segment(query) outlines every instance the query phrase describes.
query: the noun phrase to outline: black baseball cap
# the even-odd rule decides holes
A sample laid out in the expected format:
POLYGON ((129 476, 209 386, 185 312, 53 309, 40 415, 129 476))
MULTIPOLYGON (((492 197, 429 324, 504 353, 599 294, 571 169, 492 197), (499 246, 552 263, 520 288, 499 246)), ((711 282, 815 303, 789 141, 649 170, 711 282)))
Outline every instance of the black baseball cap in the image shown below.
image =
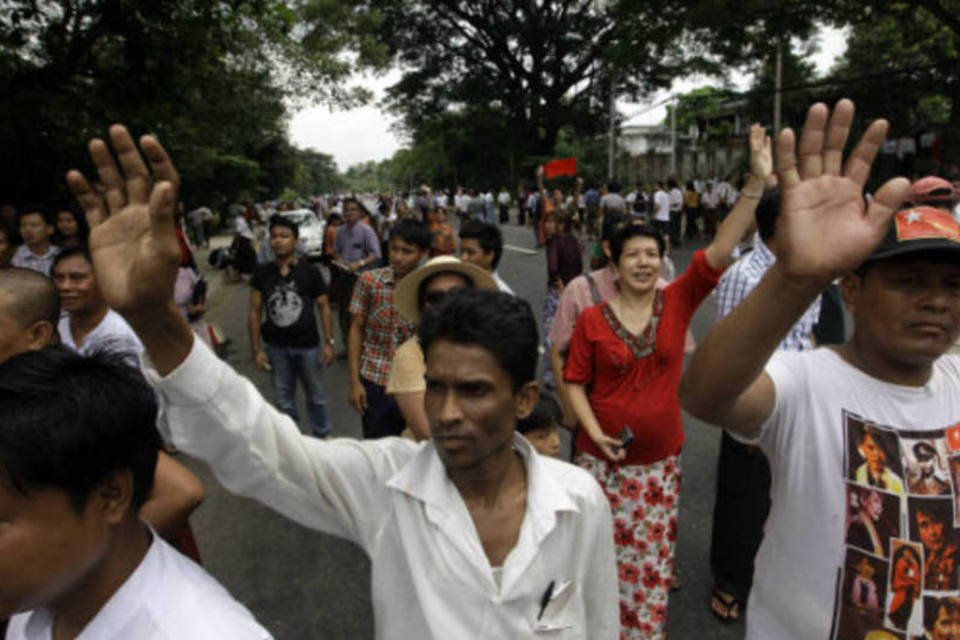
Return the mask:
POLYGON ((892 219, 886 235, 867 260, 867 262, 918 252, 954 252, 960 261, 960 227, 949 212, 943 209, 927 206, 916 206, 898 210, 892 219))

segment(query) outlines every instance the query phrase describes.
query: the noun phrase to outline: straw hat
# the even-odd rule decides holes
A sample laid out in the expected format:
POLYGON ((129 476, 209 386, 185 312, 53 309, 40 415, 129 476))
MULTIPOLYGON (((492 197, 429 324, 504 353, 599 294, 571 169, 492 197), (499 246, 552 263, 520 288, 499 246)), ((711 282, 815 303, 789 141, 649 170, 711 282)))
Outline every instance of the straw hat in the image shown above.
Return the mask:
POLYGON ((418 294, 421 284, 433 276, 442 273, 455 273, 463 276, 479 289, 497 290, 497 285, 491 274, 477 266, 463 261, 453 256, 445 255, 432 258, 415 270, 400 280, 396 287, 394 297, 394 303, 398 312, 407 319, 413 322, 419 322, 418 294))

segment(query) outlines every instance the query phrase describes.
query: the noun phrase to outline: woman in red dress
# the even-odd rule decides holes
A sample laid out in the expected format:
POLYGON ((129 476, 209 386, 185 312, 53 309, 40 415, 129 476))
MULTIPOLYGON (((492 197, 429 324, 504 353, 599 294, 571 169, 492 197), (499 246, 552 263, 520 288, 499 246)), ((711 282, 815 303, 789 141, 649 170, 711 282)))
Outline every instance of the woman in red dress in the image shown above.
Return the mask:
POLYGON ((667 600, 672 577, 680 478, 679 454, 684 438, 678 395, 687 325, 701 302, 715 286, 734 248, 752 225, 755 209, 772 169, 770 142, 762 127, 755 125, 750 133, 751 173, 739 202, 721 226, 710 245, 695 253, 688 270, 662 290, 655 287, 664 253, 664 238, 645 224, 624 227, 610 245, 618 276, 619 295, 582 313, 576 323, 564 371, 572 406, 580 424, 575 462, 594 474, 612 504, 619 569, 622 637, 633 638, 661 638, 665 635, 667 600))

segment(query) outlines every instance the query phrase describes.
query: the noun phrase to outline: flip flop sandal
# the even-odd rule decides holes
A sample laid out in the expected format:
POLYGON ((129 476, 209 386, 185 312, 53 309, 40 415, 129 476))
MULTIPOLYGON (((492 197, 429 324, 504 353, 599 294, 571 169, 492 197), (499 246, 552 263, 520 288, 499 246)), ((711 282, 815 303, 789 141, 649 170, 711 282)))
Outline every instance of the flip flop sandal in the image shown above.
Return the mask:
POLYGON ((734 596, 716 588, 712 591, 710 607, 712 614, 720 621, 726 623, 731 623, 739 620, 742 608, 742 603, 734 596))

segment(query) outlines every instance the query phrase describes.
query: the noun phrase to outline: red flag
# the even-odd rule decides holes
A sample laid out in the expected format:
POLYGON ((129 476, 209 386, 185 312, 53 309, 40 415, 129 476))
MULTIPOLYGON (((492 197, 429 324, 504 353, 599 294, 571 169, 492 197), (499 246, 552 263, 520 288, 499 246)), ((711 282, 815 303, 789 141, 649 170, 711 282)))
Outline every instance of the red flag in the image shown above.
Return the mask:
POLYGON ((895 222, 898 241, 903 241, 929 239, 945 239, 960 243, 960 233, 956 223, 948 211, 927 206, 920 206, 896 212, 895 222))
POLYGON ((548 180, 559 176, 572 176, 577 174, 576 157, 570 157, 568 158, 563 158, 551 161, 544 165, 544 175, 548 180))

